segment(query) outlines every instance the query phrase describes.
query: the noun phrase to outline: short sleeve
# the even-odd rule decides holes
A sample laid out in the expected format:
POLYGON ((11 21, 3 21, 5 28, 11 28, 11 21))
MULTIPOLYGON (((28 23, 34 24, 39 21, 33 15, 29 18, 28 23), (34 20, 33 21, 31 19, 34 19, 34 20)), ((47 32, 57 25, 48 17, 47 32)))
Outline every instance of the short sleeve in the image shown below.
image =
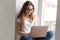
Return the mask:
POLYGON ((17 19, 16 22, 20 23, 20 19, 17 19))

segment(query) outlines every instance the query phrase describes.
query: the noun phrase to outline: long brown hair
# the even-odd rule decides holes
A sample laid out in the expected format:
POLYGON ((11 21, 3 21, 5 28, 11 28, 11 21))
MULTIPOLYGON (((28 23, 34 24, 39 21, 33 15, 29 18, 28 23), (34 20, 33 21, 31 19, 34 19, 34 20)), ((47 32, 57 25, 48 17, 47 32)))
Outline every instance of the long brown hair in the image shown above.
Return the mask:
POLYGON ((33 9, 33 11, 29 16, 30 20, 33 20, 34 16, 34 10, 35 10, 34 6, 30 1, 26 1, 23 5, 20 11, 18 16, 16 17, 19 18, 20 18, 20 22, 23 23, 24 23, 25 14, 26 8, 27 10, 28 5, 32 5, 33 9))

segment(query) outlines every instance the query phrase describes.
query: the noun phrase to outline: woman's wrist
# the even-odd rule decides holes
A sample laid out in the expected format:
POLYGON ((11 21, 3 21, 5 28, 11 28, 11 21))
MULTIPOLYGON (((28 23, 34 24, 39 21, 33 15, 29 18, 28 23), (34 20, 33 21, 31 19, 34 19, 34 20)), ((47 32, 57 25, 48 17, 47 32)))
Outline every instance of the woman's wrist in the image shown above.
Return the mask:
POLYGON ((18 34, 27 34, 25 32, 19 31, 18 30, 18 34))

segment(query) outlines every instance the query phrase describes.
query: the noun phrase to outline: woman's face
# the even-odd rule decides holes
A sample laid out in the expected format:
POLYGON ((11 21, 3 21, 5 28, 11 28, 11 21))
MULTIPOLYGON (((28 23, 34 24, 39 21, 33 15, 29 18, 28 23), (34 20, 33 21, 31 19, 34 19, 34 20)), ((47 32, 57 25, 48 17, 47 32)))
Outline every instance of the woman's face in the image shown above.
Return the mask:
POLYGON ((29 5, 26 10, 25 12, 28 17, 33 11, 33 6, 31 5, 29 5))

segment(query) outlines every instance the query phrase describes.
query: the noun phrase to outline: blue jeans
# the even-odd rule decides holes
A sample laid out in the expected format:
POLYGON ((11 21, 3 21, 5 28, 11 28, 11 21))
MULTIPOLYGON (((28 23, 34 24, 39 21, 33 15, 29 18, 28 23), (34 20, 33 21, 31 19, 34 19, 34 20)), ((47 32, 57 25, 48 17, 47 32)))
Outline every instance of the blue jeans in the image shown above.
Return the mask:
POLYGON ((53 33, 54 32, 51 31, 47 32, 47 33, 46 37, 42 37, 36 38, 32 38, 28 35, 22 35, 20 38, 20 40, 51 40, 52 36, 53 38, 53 33))

